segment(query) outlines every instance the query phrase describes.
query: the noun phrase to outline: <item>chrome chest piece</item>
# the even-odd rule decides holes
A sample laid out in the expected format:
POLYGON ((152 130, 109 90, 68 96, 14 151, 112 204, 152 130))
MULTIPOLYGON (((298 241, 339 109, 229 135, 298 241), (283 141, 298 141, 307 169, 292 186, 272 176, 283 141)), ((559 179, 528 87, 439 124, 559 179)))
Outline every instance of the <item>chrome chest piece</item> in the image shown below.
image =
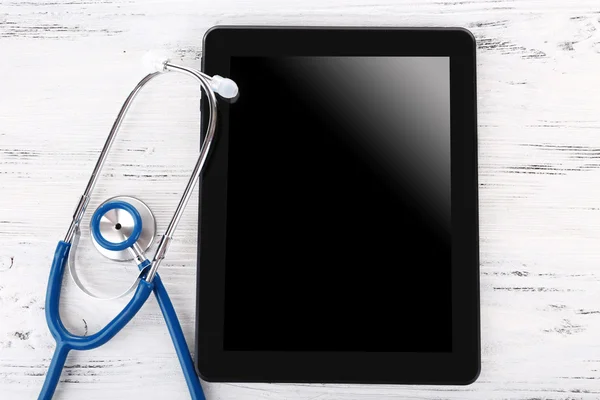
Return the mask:
POLYGON ((139 199, 128 196, 118 196, 109 199, 102 203, 95 212, 90 224, 90 233, 92 242, 98 251, 104 256, 112 260, 119 261, 129 261, 133 260, 142 253, 146 252, 153 242, 156 234, 156 223, 155 218, 149 207, 139 199), (103 238, 110 243, 117 244, 131 237, 137 228, 137 224, 133 215, 126 208, 109 207, 116 202, 121 203, 126 203, 132 206, 140 216, 141 220, 141 231, 137 240, 131 247, 128 247, 124 250, 112 250, 107 248, 98 242, 97 237, 103 238))
MULTIPOLYGON (((91 240, 97 250, 106 258, 116 261, 130 261, 135 260, 136 264, 143 262, 146 258, 144 254, 150 247, 154 241, 157 227, 155 218, 149 207, 143 202, 135 197, 125 196, 116 196, 105 201, 93 213, 90 223, 90 232, 91 240)), ((79 229, 77 229, 74 238, 74 245, 69 255, 68 262, 68 269, 77 287, 90 297, 102 300, 111 300, 126 296, 136 288, 141 277, 148 272, 148 267, 142 269, 130 286, 123 292, 115 296, 106 297, 98 295, 89 289, 80 279, 75 266, 76 251, 80 235, 79 229)))

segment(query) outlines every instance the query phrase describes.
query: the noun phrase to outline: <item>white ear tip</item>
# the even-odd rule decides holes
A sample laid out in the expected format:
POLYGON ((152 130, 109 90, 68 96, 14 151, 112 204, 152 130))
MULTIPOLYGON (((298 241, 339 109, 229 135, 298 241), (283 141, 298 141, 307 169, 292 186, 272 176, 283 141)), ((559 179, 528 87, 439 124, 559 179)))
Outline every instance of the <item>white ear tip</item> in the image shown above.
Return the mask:
POLYGON ((216 75, 212 77, 211 84, 212 89, 217 93, 224 98, 230 99, 236 97, 238 93, 238 86, 233 80, 219 76, 220 75, 216 75))
POLYGON ((169 60, 167 56, 163 53, 159 52, 149 51, 144 55, 143 60, 144 67, 147 71, 149 73, 157 72, 161 72, 165 70, 165 65, 169 60))

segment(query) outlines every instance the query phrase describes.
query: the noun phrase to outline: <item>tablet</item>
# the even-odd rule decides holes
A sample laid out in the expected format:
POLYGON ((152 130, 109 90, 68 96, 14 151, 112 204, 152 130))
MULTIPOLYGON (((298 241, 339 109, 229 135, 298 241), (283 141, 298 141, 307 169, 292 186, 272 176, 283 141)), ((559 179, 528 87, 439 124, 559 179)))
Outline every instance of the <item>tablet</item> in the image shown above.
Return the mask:
POLYGON ((480 366, 475 53, 475 38, 465 29, 407 29, 260 27, 215 27, 204 36, 203 72, 229 77, 237 82, 240 92, 236 103, 220 103, 217 139, 202 180, 199 223, 196 363, 201 377, 210 381, 315 382, 426 384, 469 384, 477 378, 480 366))

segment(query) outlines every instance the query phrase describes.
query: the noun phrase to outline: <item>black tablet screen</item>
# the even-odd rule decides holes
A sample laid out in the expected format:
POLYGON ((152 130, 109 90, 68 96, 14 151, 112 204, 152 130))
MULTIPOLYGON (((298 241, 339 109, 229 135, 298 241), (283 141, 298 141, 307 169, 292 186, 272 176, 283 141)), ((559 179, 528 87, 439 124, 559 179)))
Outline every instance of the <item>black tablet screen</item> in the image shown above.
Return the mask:
POLYGON ((450 116, 450 65, 448 57, 286 57, 282 58, 232 57, 229 75, 240 85, 240 99, 230 107, 227 206, 226 268, 224 350, 452 352, 451 313, 450 116))

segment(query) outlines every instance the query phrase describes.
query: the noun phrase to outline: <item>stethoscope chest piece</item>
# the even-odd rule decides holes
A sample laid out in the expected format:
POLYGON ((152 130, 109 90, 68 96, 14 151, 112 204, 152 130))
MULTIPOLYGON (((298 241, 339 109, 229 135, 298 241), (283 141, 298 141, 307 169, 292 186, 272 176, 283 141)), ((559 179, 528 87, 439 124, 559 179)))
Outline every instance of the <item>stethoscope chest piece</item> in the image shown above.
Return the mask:
POLYGON ((103 256, 116 261, 129 261, 144 253, 153 243, 156 233, 156 220, 149 207, 139 199, 128 196, 117 196, 107 200, 96 209, 90 221, 90 233, 92 242, 96 248, 103 256))

